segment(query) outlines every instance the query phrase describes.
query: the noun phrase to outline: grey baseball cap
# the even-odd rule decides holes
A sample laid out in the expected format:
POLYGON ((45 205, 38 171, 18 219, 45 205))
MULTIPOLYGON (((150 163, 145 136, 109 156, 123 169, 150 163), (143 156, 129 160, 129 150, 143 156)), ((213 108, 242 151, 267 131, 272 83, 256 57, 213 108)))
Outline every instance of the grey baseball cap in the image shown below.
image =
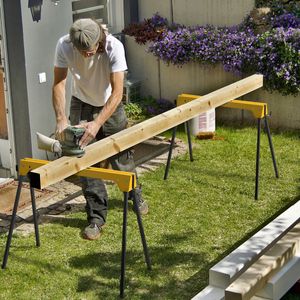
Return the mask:
POLYGON ((84 51, 88 50, 93 49, 96 44, 100 41, 102 33, 100 26, 97 22, 91 19, 87 18, 85 19, 79 19, 74 22, 70 29, 70 39, 73 44, 78 50, 82 50, 84 51))

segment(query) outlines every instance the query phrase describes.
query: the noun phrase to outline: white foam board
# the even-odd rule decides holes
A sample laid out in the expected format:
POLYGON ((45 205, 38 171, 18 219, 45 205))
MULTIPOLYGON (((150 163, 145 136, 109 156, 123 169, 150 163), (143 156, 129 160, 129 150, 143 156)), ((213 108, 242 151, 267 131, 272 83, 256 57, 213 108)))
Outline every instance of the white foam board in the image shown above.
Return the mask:
POLYGON ((298 202, 285 211, 271 222, 223 259, 209 270, 209 285, 219 287, 225 289, 247 268, 269 249, 290 229, 299 221, 300 201, 298 202))
POLYGON ((202 290, 202 291, 192 298, 192 300, 220 300, 224 299, 224 294, 225 296, 224 289, 219 288, 211 286, 207 286, 206 288, 202 290))

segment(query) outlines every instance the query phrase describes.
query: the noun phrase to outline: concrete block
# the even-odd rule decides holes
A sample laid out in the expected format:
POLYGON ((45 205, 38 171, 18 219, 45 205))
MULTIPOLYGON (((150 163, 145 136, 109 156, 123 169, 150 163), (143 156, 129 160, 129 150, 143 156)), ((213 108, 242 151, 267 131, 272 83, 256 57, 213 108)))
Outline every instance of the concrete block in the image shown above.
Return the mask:
POLYGON ((258 232, 218 263, 209 270, 209 284, 218 287, 225 289, 247 268, 269 249, 299 221, 300 201, 299 201, 280 215, 258 232))
POLYGON ((210 285, 208 286, 195 296, 191 299, 194 300, 220 300, 224 299, 224 289, 218 288, 210 285))

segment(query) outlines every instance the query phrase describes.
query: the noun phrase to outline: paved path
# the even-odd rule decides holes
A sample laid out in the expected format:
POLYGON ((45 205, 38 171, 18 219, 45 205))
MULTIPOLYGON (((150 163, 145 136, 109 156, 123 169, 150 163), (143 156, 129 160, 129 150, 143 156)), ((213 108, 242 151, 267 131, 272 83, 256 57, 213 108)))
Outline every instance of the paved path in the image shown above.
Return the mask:
MULTIPOLYGON (((78 178, 74 176, 68 180, 64 180, 50 187, 52 191, 51 197, 43 198, 42 202, 37 204, 37 210, 39 217, 39 223, 46 223, 57 217, 63 217, 68 213, 78 211, 84 211, 85 200, 82 194, 78 178)), ((154 170, 163 164, 166 164, 168 154, 169 142, 162 137, 156 137, 135 147, 135 159, 137 167, 137 171, 138 175, 154 170)), ((31 206, 18 211, 16 220, 15 233, 23 235, 27 235, 33 232, 34 228, 32 214, 32 209, 31 206)), ((8 231, 10 223, 11 217, 10 215, 0 214, 0 233, 4 233, 8 231)), ((187 149, 186 145, 180 140, 176 138, 176 146, 173 150, 172 158, 185 153, 187 149)))

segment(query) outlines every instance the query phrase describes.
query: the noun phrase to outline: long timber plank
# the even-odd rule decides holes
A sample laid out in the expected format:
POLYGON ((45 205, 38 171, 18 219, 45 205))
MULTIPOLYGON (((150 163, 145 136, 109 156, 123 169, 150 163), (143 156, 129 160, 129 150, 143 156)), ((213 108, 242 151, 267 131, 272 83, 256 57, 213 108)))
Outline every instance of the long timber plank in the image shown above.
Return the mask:
POLYGON ((254 296, 259 291, 264 288, 269 279, 287 264, 296 254, 300 248, 300 225, 298 224, 286 234, 271 248, 234 281, 225 291, 225 300, 247 300, 254 296))
POLYGON ((246 269, 277 242, 280 238, 299 222, 300 218, 299 214, 300 208, 300 200, 288 209, 263 228, 240 246, 215 265, 209 270, 209 284, 218 287, 225 289, 246 269))
POLYGON ((113 135, 86 147, 86 153, 81 158, 71 157, 63 157, 30 172, 30 180, 33 187, 41 189, 58 182, 80 171, 112 156, 135 145, 176 126, 204 112, 217 107, 257 89, 263 86, 263 75, 253 75, 208 94, 191 102, 175 108, 113 135))

